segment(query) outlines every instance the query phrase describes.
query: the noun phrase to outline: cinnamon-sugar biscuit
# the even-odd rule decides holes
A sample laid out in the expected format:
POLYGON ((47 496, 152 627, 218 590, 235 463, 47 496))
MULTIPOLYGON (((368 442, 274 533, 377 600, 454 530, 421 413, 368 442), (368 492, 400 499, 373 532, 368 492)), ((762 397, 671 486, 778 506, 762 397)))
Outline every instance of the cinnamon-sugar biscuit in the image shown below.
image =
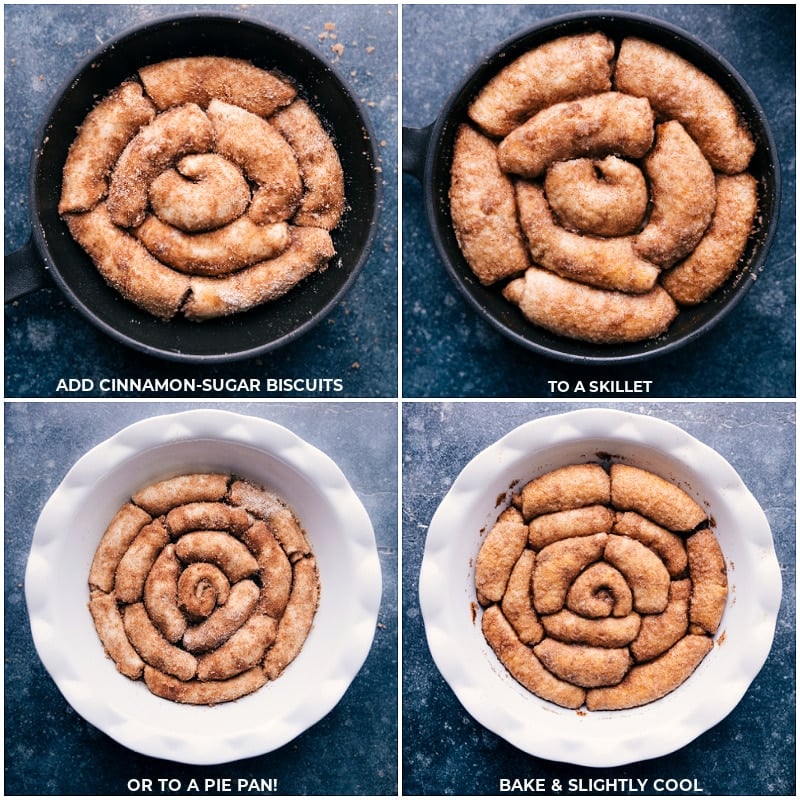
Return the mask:
POLYGON ((669 602, 662 614, 644 615, 638 637, 631 643, 630 650, 636 662, 648 661, 660 655, 670 648, 688 631, 688 612, 691 583, 688 579, 671 582, 669 593, 669 602))
POLYGON ((146 663, 181 680, 190 680, 197 672, 197 661, 194 656, 168 642, 154 625, 142 603, 133 603, 125 607, 122 614, 125 631, 130 642, 146 663))
POLYGON ((648 222, 634 240, 634 249, 642 257, 664 268, 671 266, 691 253, 703 236, 711 220, 716 205, 716 190, 714 174, 708 162, 698 147, 679 122, 672 120, 658 126, 655 145, 644 160, 644 168, 648 178, 652 202, 648 222))
POLYGON ((513 568, 523 551, 527 542, 528 530, 524 524, 520 513, 515 508, 508 508, 503 512, 487 534, 478 553, 475 569, 475 582, 478 599, 482 606, 499 601, 504 595, 513 568))
POLYGON ((179 607, 178 596, 178 584, 182 568, 175 554, 174 546, 170 543, 165 546, 156 559, 148 573, 145 582, 143 595, 144 605, 154 625, 169 642, 174 643, 180 640, 186 628, 186 618, 179 607))
POLYGON ((246 209, 250 199, 250 189, 240 169, 223 157, 214 153, 199 153, 181 158, 173 168, 166 169, 154 178, 149 188, 149 199, 154 215, 165 224, 190 233, 211 230, 227 224, 238 218, 246 209))
POLYGON ((333 243, 330 235, 325 229, 315 228, 292 227, 290 246, 275 258, 249 266, 234 274, 220 278, 196 276, 190 279, 191 292, 182 308, 188 319, 198 321, 234 314, 282 297, 303 280, 315 272, 322 269, 335 254, 333 243))
POLYGON ((166 524, 171 536, 176 537, 188 532, 202 530, 222 530, 230 532, 238 536, 250 527, 252 520, 245 509, 227 504, 223 502, 207 502, 199 501, 180 504, 169 511, 166 516, 166 524))
POLYGON ((570 584, 587 566, 601 558, 609 535, 600 533, 589 536, 577 537, 561 540, 545 547, 538 553, 533 571, 532 586, 534 607, 539 614, 546 614, 558 612, 564 605, 570 584))
POLYGON ((624 575, 628 582, 633 596, 633 608, 638 612, 645 614, 662 613, 667 606, 670 586, 670 576, 664 564, 659 557, 639 541, 623 536, 611 534, 608 538, 603 557, 624 575))
POLYGON ((536 550, 561 539, 574 536, 587 535, 601 532, 610 533, 614 518, 614 513, 604 505, 593 505, 562 511, 556 511, 538 516, 532 519, 529 524, 529 543, 536 550))
POLYGON ((262 520, 258 520, 242 534, 242 540, 257 559, 261 584, 261 595, 259 600, 258 611, 277 619, 284 613, 290 594, 292 583, 292 568, 288 557, 274 536, 262 520))
POLYGON ((745 173, 733 176, 716 175, 716 204, 714 214, 704 236, 692 253, 684 260, 662 276, 661 283, 677 303, 684 306, 695 305, 705 300, 723 284, 734 271, 744 251, 752 230, 758 207, 757 181, 751 175, 745 173))
POLYGON ((538 696, 565 708, 577 709, 583 704, 585 696, 584 690, 558 678, 543 667, 531 648, 523 644, 497 605, 492 605, 483 612, 481 624, 484 635, 499 660, 520 684, 538 696))
POLYGON ((144 679, 149 690, 157 696, 179 703, 210 706, 233 701, 256 691, 266 683, 267 679, 260 667, 255 667, 226 680, 197 681, 199 680, 182 681, 149 666, 144 667, 144 679))
POLYGON ((258 566, 256 559, 242 542, 223 531, 200 530, 184 534, 175 542, 175 551, 179 559, 186 564, 202 561, 214 564, 223 571, 231 583, 235 583, 257 572, 258 566))
POLYGON ((122 557, 117 567, 115 577, 114 590, 118 601, 124 603, 131 603, 139 601, 143 597, 144 586, 148 573, 160 553, 169 541, 169 535, 161 519, 155 519, 141 529, 122 557))
POLYGON ((276 638, 277 622, 269 616, 255 613, 251 616, 229 639, 212 652, 202 654, 198 657, 197 678, 202 681, 210 680, 214 681, 227 679, 254 667, 260 663, 266 650, 276 638))
POLYGON ((613 527, 613 532, 639 541, 658 554, 663 561, 672 578, 682 575, 687 567, 687 556, 684 542, 682 538, 635 512, 617 512, 613 527))
POLYGON ((690 536, 686 541, 689 566, 689 573, 692 583, 689 617, 691 624, 710 634, 714 634, 718 628, 724 612, 728 590, 727 571, 724 557, 718 541, 711 530, 706 528, 690 536))
POLYGON ((648 293, 636 294, 599 289, 532 267, 526 271, 525 276, 511 281, 503 291, 503 296, 516 305, 528 321, 555 334, 578 340, 600 344, 615 344, 648 340, 663 334, 678 314, 677 306, 668 293, 657 284, 648 293))
POLYGON ((464 123, 458 127, 455 139, 449 191, 450 212, 459 246, 470 268, 483 285, 490 285, 504 278, 523 272, 530 264, 517 217, 515 196, 512 182, 500 169, 497 161, 496 144, 464 123))
POLYGON ((649 195, 644 175, 639 167, 617 156, 609 155, 602 159, 577 158, 553 163, 547 170, 544 183, 545 195, 554 214, 562 226, 575 232, 600 236, 620 236, 636 232, 643 220, 648 209, 649 195))
POLYGON ((320 592, 319 572, 314 556, 306 556, 293 563, 293 584, 288 603, 279 624, 274 642, 267 652, 263 664, 264 672, 270 680, 275 680, 298 655, 309 634, 319 602, 320 592))
POLYGON ((565 466, 548 472, 526 483, 521 490, 521 508, 524 519, 528 520, 541 514, 599 504, 608 504, 610 497, 610 482, 608 474, 599 464, 587 463, 565 466))
POLYGON ((133 81, 126 81, 99 102, 86 117, 79 128, 76 138, 70 146, 64 166, 61 193, 58 208, 59 214, 91 210, 107 194, 109 173, 127 144, 140 128, 153 120, 156 112, 150 100, 143 95, 141 86, 133 81))
POLYGON ((534 113, 554 103, 609 90, 611 86, 611 64, 615 49, 613 42, 602 32, 591 32, 557 38, 530 50, 507 65, 484 86, 468 108, 469 117, 492 136, 505 136, 534 113))
POLYGON ((188 626, 182 640, 183 647, 191 653, 203 653, 217 648, 245 623, 252 613, 258 601, 259 591, 258 586, 251 580, 242 580, 232 586, 227 601, 222 605, 217 607, 208 617, 198 624, 188 626))
POLYGON ((661 698, 680 686, 694 671, 713 646, 712 640, 707 636, 688 635, 682 638, 665 653, 652 661, 633 666, 624 679, 617 686, 591 689, 586 693, 586 705, 589 710, 617 710, 637 707, 661 698))
POLYGON ((123 621, 114 594, 95 590, 90 595, 89 608, 95 627, 106 654, 113 660, 118 671, 130 679, 136 680, 141 677, 145 665, 142 659, 130 643, 124 629, 123 621))
POLYGON ((634 611, 624 617, 611 617, 588 619, 565 608, 555 614, 542 616, 542 624, 548 636, 562 641, 599 647, 618 648, 625 647, 635 640, 640 630, 643 618, 634 611))
POLYGON ((317 227, 331 230, 338 224, 345 207, 344 174, 338 154, 330 137, 322 126, 319 118, 305 101, 297 98, 287 107, 278 111, 270 121, 289 143, 297 158, 303 184, 303 194, 299 207, 292 220, 294 225, 317 227))
POLYGON ((659 268, 636 254, 632 237, 597 238, 568 231, 556 224, 541 185, 519 180, 516 185, 516 193, 520 224, 526 239, 531 257, 538 265, 562 277, 598 288, 636 294, 643 294, 653 289, 660 272, 659 268))
POLYGON ((294 213, 301 199, 303 185, 296 156, 286 139, 266 120, 242 108, 213 99, 208 105, 207 114, 213 128, 214 141, 216 152, 224 156, 242 169, 247 178, 257 186, 248 212, 254 222, 264 224, 288 220, 294 213))
POLYGON ((615 462, 610 468, 612 504, 619 510, 634 510, 658 524, 673 531, 691 531, 707 519, 706 513, 688 494, 676 485, 653 473, 646 470, 615 462))
POLYGON ((261 116, 269 116, 277 109, 289 103, 296 95, 296 91, 290 82, 271 72, 258 68, 246 60, 217 56, 198 56, 171 59, 140 68, 139 76, 148 94, 159 108, 163 109, 192 102, 205 108, 213 97, 237 105, 261 116))
POLYGON ((105 202, 101 202, 88 212, 80 214, 67 214, 65 220, 70 232, 75 240, 87 253, 104 280, 122 296, 157 317, 170 320, 180 309, 190 287, 189 278, 173 271, 154 258, 140 242, 112 222, 105 202))
POLYGON ((566 606, 571 611, 591 619, 607 617, 625 617, 631 613, 633 606, 633 595, 627 580, 616 568, 604 561, 600 561, 589 566, 575 578, 567 593, 566 606))
POLYGON ((97 588, 107 593, 113 590, 115 573, 120 560, 129 546, 144 526, 151 521, 150 515, 142 509, 131 503, 126 503, 117 512, 104 533, 93 557, 89 575, 89 584, 92 589, 97 588))
POLYGON ((230 593, 230 582, 224 572, 212 563, 198 562, 187 565, 180 575, 177 582, 177 604, 188 621, 199 622, 208 617, 214 610, 218 606, 226 603, 230 593))
POLYGON ((600 157, 612 154, 640 159, 647 153, 653 143, 654 121, 652 108, 647 100, 616 92, 606 92, 552 105, 540 111, 506 136, 498 146, 497 157, 501 170, 531 179, 542 176, 550 165, 558 161, 589 156, 600 157))
POLYGON ((628 670, 631 659, 627 648, 593 647, 588 645, 564 643, 555 639, 545 638, 532 649, 545 667, 557 677, 574 685, 585 688, 601 686, 612 686, 620 682, 628 670))
POLYGON ((532 550, 524 549, 511 572, 505 592, 502 597, 501 606, 503 613, 516 632, 522 642, 528 645, 536 644, 541 640, 544 634, 544 629, 534 608, 532 602, 531 591, 532 573, 535 561, 535 554, 532 550))
POLYGON ((189 475, 182 475, 150 484, 135 493, 132 498, 133 502, 155 516, 165 514, 173 508, 189 503, 204 501, 219 501, 225 496, 230 479, 229 475, 217 473, 196 473, 189 475))
POLYGON ((108 193, 107 204, 111 219, 115 224, 125 228, 135 227, 143 222, 148 205, 148 194, 151 181, 178 159, 187 154, 207 151, 214 145, 214 131, 205 113, 196 104, 188 104, 165 111, 144 127, 129 141, 112 170, 108 193))
POLYGON ((633 37, 626 37, 621 44, 614 72, 614 87, 635 96, 647 98, 659 116, 680 121, 700 147, 714 169, 730 174, 738 173, 746 169, 755 151, 755 143, 748 129, 741 119, 732 100, 717 82, 673 51, 649 41, 633 37))

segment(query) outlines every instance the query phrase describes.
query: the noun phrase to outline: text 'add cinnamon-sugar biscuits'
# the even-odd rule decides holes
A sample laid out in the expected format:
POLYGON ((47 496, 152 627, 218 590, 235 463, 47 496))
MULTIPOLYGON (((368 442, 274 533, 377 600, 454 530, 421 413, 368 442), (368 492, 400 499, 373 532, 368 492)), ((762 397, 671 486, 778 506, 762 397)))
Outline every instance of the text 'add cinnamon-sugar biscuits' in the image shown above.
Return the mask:
POLYGON ((85 250, 106 282, 126 299, 158 318, 170 319, 178 315, 197 321, 238 313, 279 298, 326 265, 335 254, 330 232, 337 227, 345 208, 344 174, 336 148, 317 115, 289 80, 241 60, 224 57, 200 56, 174 59, 149 66, 99 100, 79 128, 64 167, 59 210, 76 242, 85 250))
POLYGON ((567 708, 615 710, 644 705, 669 694, 687 680, 714 645, 728 598, 727 567, 708 514, 683 488, 651 471, 623 464, 580 463, 552 470, 526 483, 488 531, 477 555, 475 570, 476 595, 483 609, 482 630, 495 655, 516 680, 537 696, 567 708))
POLYGON ((533 48, 503 67, 472 99, 457 132, 450 172, 450 211, 455 235, 468 267, 485 286, 493 286, 533 324, 559 336, 601 345, 642 342, 665 334, 683 307, 704 302, 733 275, 751 237, 758 214, 757 182, 748 171, 756 146, 734 103, 718 83, 683 58, 661 46, 630 36, 615 40, 600 31, 564 36, 533 48))
POLYGON ((234 700, 276 679, 299 654, 312 627, 321 594, 317 562, 304 531, 293 511, 277 496, 248 481, 223 473, 180 475, 142 488, 113 517, 97 548, 89 575, 89 608, 104 650, 122 675, 135 680, 142 678, 152 693, 180 703, 211 705, 234 700))

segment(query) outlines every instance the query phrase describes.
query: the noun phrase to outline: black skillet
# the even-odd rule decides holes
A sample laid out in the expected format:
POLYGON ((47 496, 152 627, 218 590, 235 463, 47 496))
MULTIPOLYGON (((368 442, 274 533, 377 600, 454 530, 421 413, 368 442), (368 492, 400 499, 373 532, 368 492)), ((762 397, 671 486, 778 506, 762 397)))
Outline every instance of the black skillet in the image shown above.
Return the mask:
POLYGON ((374 238, 380 208, 381 188, 378 178, 378 158, 371 127, 352 94, 331 66, 286 33, 264 24, 235 16, 203 12, 169 17, 133 29, 113 39, 82 64, 51 103, 35 141, 30 178, 32 241, 6 258, 6 303, 47 283, 50 276, 89 321, 119 341, 144 353, 176 361, 215 363, 255 356, 291 341, 321 321, 343 297, 366 260, 374 238), (195 324, 179 317, 169 322, 160 321, 128 302, 106 284, 82 249, 75 243, 57 212, 63 164, 75 131, 97 100, 125 79, 136 75, 138 67, 170 58, 194 55, 221 55, 246 59, 260 67, 277 71, 296 83, 300 95, 312 105, 336 144, 344 170, 348 208, 333 237, 337 255, 325 271, 316 274, 282 298, 246 313, 195 324))
POLYGON ((734 308, 762 271, 777 224, 780 198, 780 180, 777 150, 767 121, 755 95, 731 66, 702 42, 672 25, 639 15, 615 11, 611 12, 580 12, 554 18, 511 38, 478 63, 448 100, 435 121, 426 129, 403 128, 403 169, 421 180, 426 214, 436 249, 454 283, 477 313, 511 340, 535 352, 567 362, 599 365, 629 363, 671 352, 702 335, 734 308), (665 334, 647 342, 617 345, 597 345, 564 338, 528 323, 517 309, 501 296, 499 287, 484 288, 473 275, 459 249, 451 223, 448 198, 453 141, 458 124, 467 120, 466 106, 495 73, 529 49, 560 36, 591 31, 603 31, 618 44, 624 36, 632 35, 658 43, 676 52, 716 80, 733 99, 757 140, 757 150, 749 169, 758 180, 760 208, 754 232, 734 274, 706 303, 682 311, 665 334))

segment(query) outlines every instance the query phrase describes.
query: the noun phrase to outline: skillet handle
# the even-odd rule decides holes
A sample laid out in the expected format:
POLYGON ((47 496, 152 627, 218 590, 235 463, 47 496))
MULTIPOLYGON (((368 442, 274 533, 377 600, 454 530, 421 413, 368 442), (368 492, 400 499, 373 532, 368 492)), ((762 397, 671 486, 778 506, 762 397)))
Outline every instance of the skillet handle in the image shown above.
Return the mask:
POLYGON ((402 127, 402 170, 412 175, 422 182, 424 177, 425 157, 427 151, 433 124, 423 128, 402 127))
POLYGON ((5 256, 4 270, 5 298, 5 303, 9 303, 31 292, 51 284, 50 276, 32 241, 31 239, 22 248, 5 256))

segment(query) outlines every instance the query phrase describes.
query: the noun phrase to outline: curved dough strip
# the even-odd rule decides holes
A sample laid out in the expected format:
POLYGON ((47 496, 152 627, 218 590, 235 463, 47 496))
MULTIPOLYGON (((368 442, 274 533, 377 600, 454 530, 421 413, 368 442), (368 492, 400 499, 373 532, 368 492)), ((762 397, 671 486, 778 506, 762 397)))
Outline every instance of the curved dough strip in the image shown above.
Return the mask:
POLYGON ((513 568, 520 557, 527 543, 528 531, 522 520, 521 514, 515 509, 509 508, 504 511, 489 531, 478 552, 475 569, 475 581, 478 600, 484 606, 500 601, 504 594, 513 568))
POLYGON ((609 536, 603 533, 593 535, 561 540, 545 547, 538 553, 533 573, 532 588, 534 608, 540 615, 554 613, 562 609, 571 583, 587 566, 601 558, 609 536))
POLYGON ((155 117, 155 110, 149 99, 143 95, 141 86, 137 82, 126 81, 99 102, 88 114, 78 130, 78 134, 69 149, 63 172, 61 195, 58 209, 59 213, 88 211, 107 195, 109 173, 127 144, 142 126, 150 123, 155 117))
POLYGON ((620 91, 647 98, 660 117, 679 120, 698 144, 713 167, 717 170, 731 174, 740 172, 747 168, 755 149, 753 138, 741 120, 732 100, 715 81, 677 54, 661 46, 630 36, 621 43, 614 76, 615 85, 620 91))
POLYGON ((500 170, 496 156, 496 145, 489 139, 475 131, 469 125, 461 124, 458 129, 455 139, 449 191, 450 212, 456 237, 465 259, 476 276, 483 285, 488 285, 525 270, 530 265, 517 216, 516 202, 512 181, 500 170))
POLYGON ((257 572, 258 566, 254 557, 242 542, 225 532, 220 531, 203 530, 186 533, 178 539, 175 546, 175 551, 179 559, 185 563, 209 562, 220 568, 232 584, 236 583, 257 572))
POLYGON ((170 543, 165 546, 155 561, 146 578, 143 595, 144 605, 151 620, 167 641, 174 643, 180 640, 186 628, 186 620, 178 605, 178 583, 182 568, 175 554, 174 546, 170 543))
POLYGON ((91 591, 89 607, 98 635, 106 653, 114 662, 118 671, 127 677, 136 680, 141 677, 145 665, 141 658, 131 644, 125 632, 122 618, 114 594, 97 591, 91 591))
POLYGON ((296 98, 289 106, 277 112, 270 121, 291 146, 297 158, 302 178, 304 191, 300 205, 293 219, 294 225, 316 227, 332 230, 338 223, 345 208, 344 174, 337 151, 318 117, 305 101, 296 98))
POLYGON ((531 648, 522 643, 498 606, 492 605, 484 611, 482 617, 482 631, 499 660, 520 684, 541 698, 566 708, 577 709, 582 705, 585 697, 584 690, 559 679, 543 667, 531 648))
POLYGON ((531 550, 525 549, 515 564, 508 581, 507 587, 502 599, 501 608, 507 620, 512 626, 523 643, 530 645, 538 643, 544 635, 544 629, 533 607, 531 592, 531 582, 535 559, 535 553, 531 550))
POLYGON ((658 126, 655 145, 644 161, 644 168, 649 180, 652 199, 650 217, 644 228, 634 239, 634 249, 642 257, 663 267, 671 266, 691 252, 702 238, 711 220, 716 201, 716 189, 713 171, 700 150, 678 121, 669 121, 658 126))
POLYGON ((713 646, 713 642, 709 637, 688 635, 680 640, 668 651, 653 661, 632 667, 627 676, 617 686, 588 690, 586 697, 586 705, 589 710, 616 710, 637 707, 661 698, 681 685, 694 671, 713 646))
POLYGON ((267 682, 267 678, 258 666, 231 678, 221 681, 182 681, 146 665, 144 671, 144 679, 149 690, 155 695, 175 702, 199 705, 214 705, 235 700, 256 691, 267 682))
POLYGON ((637 540, 658 554, 664 562, 671 577, 675 578, 679 576, 685 571, 688 561, 683 539, 635 512, 617 512, 612 532, 637 540))
POLYGON ((293 585, 287 606, 279 623, 274 643, 267 652, 263 664, 264 673, 271 680, 275 680, 298 655, 310 631, 319 602, 320 592, 319 576, 315 558, 308 555, 293 564, 293 585))
POLYGON ((608 539, 604 554, 605 559, 619 570, 627 579, 633 595, 633 606, 636 611, 645 614, 661 613, 667 607, 670 583, 670 576, 664 564, 658 556, 639 541, 622 536, 611 534, 608 539))
POLYGON ((182 680, 188 680, 195 675, 197 668, 197 659, 192 655, 169 643, 151 621, 143 604, 135 603, 125 607, 123 614, 124 628, 132 645, 147 664, 182 680))
POLYGON ((532 649, 545 667, 557 677, 570 683, 585 688, 604 686, 612 686, 619 683, 627 673, 631 660, 627 648, 594 647, 586 645, 565 643, 554 639, 546 638, 532 649))
POLYGON ((681 263, 662 276, 662 284, 679 305, 694 305, 704 301, 724 283, 733 272, 746 247, 758 208, 757 181, 747 173, 734 176, 718 175, 716 179, 716 194, 717 200, 714 214, 705 235, 691 254, 681 263))
POLYGON ((526 483, 521 490, 521 508, 524 519, 529 520, 533 517, 542 514, 599 504, 608 504, 610 497, 610 479, 603 467, 597 464, 586 463, 570 465, 550 471, 526 483))
POLYGON ((589 566, 577 577, 570 587, 566 599, 566 607, 573 612, 592 619, 607 617, 626 617, 631 613, 633 606, 633 597, 631 589, 623 576, 616 568, 605 562, 598 562, 589 566))
POLYGON ((257 559, 262 589, 257 610, 278 620, 284 612, 290 595, 292 583, 292 570, 290 561, 276 539, 262 520, 258 520, 242 534, 242 540, 257 559))
POLYGON ((689 621, 711 635, 717 631, 724 612, 728 589, 727 572, 723 553, 716 538, 710 529, 704 529, 687 538, 687 546, 689 566, 689 574, 692 582, 689 621))
POLYGON ((165 514, 172 508, 192 502, 221 500, 226 494, 230 479, 229 475, 214 473, 199 473, 171 478, 151 484, 135 493, 132 498, 133 502, 155 516, 165 514))
POLYGON ((239 535, 252 525, 250 517, 245 509, 231 506, 222 502, 190 502, 174 508, 166 515, 166 524, 171 536, 176 537, 188 532, 203 530, 223 530, 239 535))
POLYGON ((666 609, 661 614, 647 615, 643 618, 639 634, 631 644, 630 649, 635 660, 639 662, 652 660, 667 650, 686 634, 688 627, 688 610, 691 587, 691 580, 686 579, 678 581, 673 581, 669 590, 669 601, 666 609))
POLYGON ((519 306, 521 312, 529 321, 557 335, 600 344, 612 344, 641 341, 657 337, 665 332, 678 313, 677 307, 668 293, 656 284, 648 293, 634 295, 594 288, 559 276, 545 270, 530 268, 523 277, 510 282, 503 291, 504 298, 519 306))
POLYGON ((284 221, 290 218, 300 202, 303 187, 298 164, 294 151, 284 137, 266 120, 241 108, 213 99, 209 104, 207 114, 213 128, 216 152, 222 155, 241 168, 247 177, 258 186, 248 212, 253 222, 260 224, 284 221))
POLYGON ((208 617, 217 606, 225 604, 230 594, 230 582, 223 572, 213 564, 199 562, 188 565, 181 573, 177 583, 177 602, 180 609, 187 619, 193 622, 199 622, 208 617))
POLYGON ((544 174, 548 167, 555 162, 588 156, 600 157, 612 154, 640 159, 648 152, 653 142, 654 120, 652 108, 647 100, 616 92, 607 92, 553 105, 540 111, 505 137, 498 146, 497 157, 500 168, 505 172, 532 179, 544 174))
POLYGON ((651 472, 624 464, 612 464, 610 471, 612 504, 619 510, 633 510, 671 531, 690 531, 706 520, 707 516, 701 507, 682 489, 651 472))
POLYGON ((116 571, 114 589, 118 601, 124 603, 132 603, 141 600, 147 575, 162 550, 169 542, 169 536, 161 520, 156 519, 142 528, 125 553, 120 561, 116 571))
POLYGON ((660 271, 658 267, 637 255, 634 250, 632 237, 620 237, 604 239, 577 234, 559 227, 554 220, 542 188, 537 184, 521 181, 516 184, 516 193, 521 226, 533 261, 546 269, 563 277, 599 288, 639 294, 652 290, 660 271))
POLYGON ((556 613, 542 617, 542 623, 548 636, 562 641, 599 647, 618 648, 628 645, 637 637, 643 619, 635 611, 624 617, 610 617, 599 619, 587 619, 566 609, 556 613))
POLYGON ((562 37, 543 44, 522 55, 505 67, 484 86, 468 108, 468 115, 484 130, 492 136, 505 136, 534 113, 550 105, 582 96, 606 91, 611 88, 611 63, 615 50, 613 42, 602 33, 595 32, 562 37))
POLYGON ((191 293, 182 307, 187 318, 198 321, 233 314, 282 297, 304 279, 324 266, 336 254, 330 234, 323 229, 295 227, 291 229, 291 243, 285 251, 275 258, 245 268, 234 274, 220 278, 192 277, 190 282, 191 293))
POLYGON ((247 217, 242 217, 216 230, 198 233, 187 233, 166 224, 155 216, 149 215, 140 226, 135 229, 134 234, 154 257, 164 264, 187 274, 205 276, 223 276, 240 270, 257 262, 277 257, 288 248, 291 238, 288 225, 284 223, 258 225, 247 217))
POLYGON ((214 143, 214 133, 208 118, 196 104, 186 104, 161 113, 150 123, 139 130, 126 146, 119 158, 111 174, 107 202, 109 213, 115 224, 125 228, 135 227, 143 222, 148 205, 148 194, 151 182, 162 172, 184 155, 210 150, 214 143))
POLYGON ((125 298, 159 318, 170 319, 177 313, 189 290, 189 279, 164 266, 156 259, 135 239, 112 222, 105 203, 101 202, 92 210, 83 214, 66 216, 67 225, 73 237, 86 251, 105 281, 125 298))
POLYGON ((214 97, 241 107, 261 116, 268 116, 278 108, 289 103, 296 96, 296 90, 289 82, 244 60, 217 56, 201 56, 167 60, 141 68, 138 73, 147 92, 160 110, 190 102, 206 107, 214 97))
POLYGON ((274 641, 278 625, 271 617, 261 614, 254 614, 223 644, 210 653, 205 653, 198 658, 197 678, 202 681, 228 679, 258 665, 263 657, 266 650, 274 641))
POLYGON ((131 503, 126 503, 116 514, 104 533, 93 558, 89 576, 89 584, 92 589, 98 588, 107 593, 113 590, 115 572, 123 555, 143 527, 152 520, 149 514, 131 503))
POLYGON ((535 517, 529 524, 529 543, 536 550, 561 539, 601 532, 610 533, 614 519, 614 512, 601 504, 563 511, 557 511, 535 517))

